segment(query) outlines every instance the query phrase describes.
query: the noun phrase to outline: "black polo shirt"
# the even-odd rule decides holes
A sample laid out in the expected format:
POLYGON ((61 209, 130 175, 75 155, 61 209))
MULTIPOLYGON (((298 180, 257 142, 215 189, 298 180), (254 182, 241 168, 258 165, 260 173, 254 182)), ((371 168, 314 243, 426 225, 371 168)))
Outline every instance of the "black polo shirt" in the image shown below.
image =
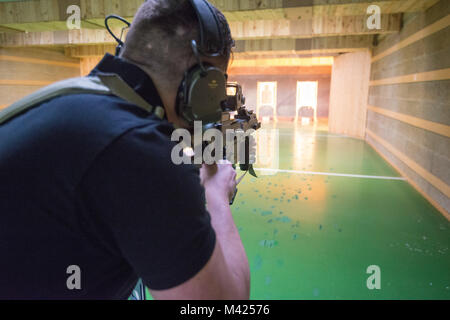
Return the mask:
MULTIPOLYGON (((174 165, 171 160, 172 143, 169 138, 174 128, 166 120, 162 120, 117 97, 88 94, 75 94, 52 99, 0 126, 0 298, 126 299, 140 277, 150 289, 160 290, 170 288, 185 282, 201 270, 211 256, 215 243, 215 234, 205 207, 204 189, 200 184, 198 169, 189 165, 174 165), (73 288, 77 281, 75 275, 80 275, 81 289, 73 288), (70 266, 76 266, 80 272, 74 272, 70 266)), ((138 67, 108 53, 91 73, 116 73, 153 106, 163 105, 156 89, 148 75, 138 67)))

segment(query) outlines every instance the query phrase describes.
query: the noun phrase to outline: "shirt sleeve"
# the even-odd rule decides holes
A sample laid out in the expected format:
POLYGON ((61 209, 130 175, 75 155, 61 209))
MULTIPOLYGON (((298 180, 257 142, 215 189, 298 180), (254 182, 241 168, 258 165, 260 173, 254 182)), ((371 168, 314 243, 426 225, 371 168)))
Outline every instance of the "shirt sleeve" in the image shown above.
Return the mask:
POLYGON ((156 290, 162 290, 174 287, 188 280, 201 270, 211 257, 215 244, 215 234, 210 222, 210 216, 206 209, 204 190, 200 183, 199 170, 193 165, 175 165, 171 160, 171 152, 174 145, 168 136, 168 125, 148 125, 130 130, 118 138, 101 153, 86 173, 80 186, 84 195, 84 201, 94 217, 110 236, 107 240, 130 265, 149 288, 156 290))

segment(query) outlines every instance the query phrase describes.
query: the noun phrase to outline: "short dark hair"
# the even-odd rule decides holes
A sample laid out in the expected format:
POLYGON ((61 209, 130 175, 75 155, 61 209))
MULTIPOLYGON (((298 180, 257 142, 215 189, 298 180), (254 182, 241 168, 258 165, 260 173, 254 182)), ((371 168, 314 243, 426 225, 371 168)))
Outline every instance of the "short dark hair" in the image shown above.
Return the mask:
MULTIPOLYGON (((180 64, 182 60, 193 59, 193 55, 190 40, 194 39, 199 43, 199 23, 196 13, 189 0, 147 0, 139 9, 128 33, 123 52, 123 56, 144 65, 149 68, 159 72, 158 68, 166 68, 167 74, 173 74, 177 68, 183 68, 187 67, 180 64)), ((234 44, 228 23, 224 15, 216 8, 212 6, 220 22, 224 40, 223 63, 227 65, 231 55, 231 51, 234 44)))

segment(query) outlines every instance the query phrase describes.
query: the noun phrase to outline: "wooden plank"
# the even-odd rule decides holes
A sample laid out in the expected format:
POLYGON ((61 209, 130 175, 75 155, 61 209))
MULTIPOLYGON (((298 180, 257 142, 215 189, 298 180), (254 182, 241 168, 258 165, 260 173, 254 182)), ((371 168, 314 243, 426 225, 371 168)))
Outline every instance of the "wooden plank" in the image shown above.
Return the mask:
POLYGON ((343 134, 358 138, 363 139, 365 135, 367 104, 371 63, 370 62, 370 53, 368 50, 364 52, 347 53, 335 58, 332 70, 331 84, 330 89, 329 122, 329 131, 333 133, 343 134))
POLYGON ((272 39, 281 38, 310 38, 320 36, 354 35, 377 34, 381 34, 399 32, 401 24, 401 14, 392 14, 390 15, 383 15, 381 19, 381 30, 371 30, 367 28, 366 22, 367 18, 365 15, 357 16, 331 17, 313 17, 313 19, 303 20, 260 20, 238 21, 230 22, 230 28, 234 39, 238 40, 245 39, 261 39, 268 38, 272 39))
POLYGON ((372 58, 372 62, 375 62, 409 45, 426 37, 447 27, 450 25, 450 15, 448 15, 434 23, 426 27, 406 38, 396 44, 388 49, 378 54, 372 58))
POLYGON ((113 54, 115 53, 116 45, 113 45, 103 44, 101 45, 89 45, 73 46, 67 47, 65 48, 65 52, 66 56, 73 57, 82 58, 97 57, 102 56, 106 53, 110 53, 113 54))
POLYGON ((219 0, 211 0, 211 2, 223 11, 227 18, 248 20, 252 14, 259 18, 272 14, 277 15, 287 15, 296 19, 300 16, 321 15, 340 16, 360 14, 364 14, 370 5, 378 5, 383 13, 414 12, 423 11, 435 4, 440 0, 422 0, 418 1, 414 0, 389 0, 367 1, 356 2, 351 0, 335 0, 331 1, 327 0, 301 1, 292 1, 288 4, 284 1, 280 1, 262 0, 258 1, 238 0, 229 1, 219 0), (309 3, 314 3, 314 6, 310 6, 309 3))
MULTIPOLYGON (((69 16, 67 13, 67 8, 71 5, 76 5, 82 8, 80 0, 36 0, 32 1, 24 1, 16 3, 0 3, 0 12, 4 9, 3 14, 0 13, 0 18, 1 24, 6 27, 29 32, 51 31, 58 30, 67 30, 67 25, 66 21, 69 16)), ((96 26, 81 20, 81 28, 100 28, 96 26)))
POLYGON ((438 203, 421 189, 417 183, 406 175, 404 171, 401 169, 381 152, 377 146, 370 141, 371 140, 366 139, 366 141, 382 158, 398 171, 401 176, 405 177, 410 184, 426 199, 439 211, 443 214, 446 219, 450 221, 450 214, 438 203))
POLYGON ((86 19, 101 19, 110 14, 115 14, 119 15, 123 17, 133 17, 140 6, 146 0, 81 0, 81 9, 82 17, 86 19))
POLYGON ((281 56, 285 55, 300 56, 334 56, 344 53, 359 52, 367 50, 369 48, 336 48, 332 49, 328 49, 306 50, 280 51, 252 51, 246 52, 248 51, 233 53, 233 57, 238 59, 243 58, 255 57, 264 58, 268 56, 281 56))
POLYGON ((7 106, 24 97, 27 95, 32 93, 37 90, 41 88, 40 86, 25 86, 5 85, 0 85, 0 105, 7 106))
POLYGON ((445 80, 450 79, 450 68, 442 69, 419 73, 410 74, 401 76, 370 81, 370 86, 388 85, 393 84, 410 83, 430 81, 434 81, 445 80))
MULTIPOLYGON (((269 20, 278 20, 282 19, 303 20, 312 17, 338 17, 359 15, 365 17, 368 6, 374 4, 379 6, 383 14, 394 14, 404 12, 414 12, 423 11, 438 2, 438 0, 387 0, 356 2, 349 0, 334 0, 332 4, 327 1, 305 1, 288 2, 280 0, 261 0, 257 1, 241 0, 226 1, 220 0, 212 0, 230 21, 269 20)), ((65 30, 65 26, 68 15, 66 11, 69 5, 78 5, 81 10, 82 23, 85 28, 103 26, 103 18, 109 14, 117 14, 126 18, 131 19, 144 0, 33 0, 35 1, 0 2, 0 17, 1 25, 10 26, 21 30, 34 31, 65 30)), ((112 22, 114 26, 117 22, 112 22)))
POLYGON ((21 57, 25 58, 29 58, 59 62, 78 64, 80 59, 72 58, 68 57, 64 55, 64 47, 51 46, 53 47, 31 47, 9 48, 0 48, 0 55, 9 56, 21 57))
MULTIPOLYGON (((68 30, 67 23, 64 19, 64 21, 41 22, 27 23, 17 23, 3 24, 0 26, 16 30, 23 32, 38 32, 51 31, 64 30, 68 30)), ((105 26, 95 24, 88 21, 83 21, 82 19, 80 26, 81 28, 90 29, 103 29, 105 26)))
POLYGON ((233 53, 233 60, 247 60, 270 59, 287 59, 287 58, 291 59, 296 58, 294 59, 303 58, 316 58, 320 57, 329 58, 340 56, 338 53, 317 53, 313 55, 311 54, 291 53, 293 52, 280 54, 276 52, 267 52, 262 54, 252 53, 239 53, 237 54, 233 53))
POLYGON ((15 80, 7 79, 0 79, 0 85, 9 85, 28 86, 44 86, 49 85, 54 82, 52 81, 30 80, 25 79, 21 80, 19 80, 13 79, 15 80))
POLYGON ((3 70, 0 74, 0 80, 15 80, 20 81, 24 79, 36 80, 48 82, 53 82, 73 77, 77 77, 80 76, 80 66, 78 63, 75 68, 62 67, 57 65, 41 64, 37 64, 25 62, 9 61, 4 61, 0 60, 0 70, 3 70))
POLYGON ((331 66, 319 66, 317 67, 242 67, 236 68, 232 67, 228 69, 228 73, 230 76, 243 75, 326 75, 331 76, 331 66))
MULTIPOLYGON (((230 28, 233 36, 235 40, 264 39, 272 39, 299 38, 309 39, 315 37, 346 36, 370 35, 396 32, 400 31, 401 16, 397 14, 382 19, 382 30, 368 30, 365 22, 366 16, 350 17, 332 17, 328 18, 316 17, 312 20, 272 20, 242 21, 230 22, 230 28)), ((72 30, 50 31, 23 33, 8 33, 0 34, 0 46, 41 46, 77 44, 113 44, 114 40, 105 29, 82 29, 80 30, 72 30)), ((112 29, 116 35, 121 33, 121 28, 112 29)))
POLYGON ((251 59, 234 59, 231 63, 231 67, 239 68, 240 67, 294 67, 296 66, 301 67, 324 66, 331 66, 333 63, 333 57, 310 57, 308 58, 273 58, 251 59))
MULTIPOLYGON (((14 23, 34 23, 56 21, 65 21, 69 15, 66 14, 67 6, 70 4, 65 0, 37 0, 33 1, 5 2, 0 2, 0 21, 5 24, 14 23), (64 7, 60 8, 60 5, 64 7)), ((80 5, 79 0, 71 0, 71 4, 80 5)))
MULTIPOLYGON (((0 46, 7 47, 43 46, 65 45, 88 44, 113 44, 116 42, 107 31, 102 29, 81 29, 79 30, 73 30, 51 31, 42 32, 20 33, 15 34, 7 33, 0 33, 0 46)), ((111 29, 116 34, 120 34, 121 29, 111 29)))
POLYGON ((75 77, 80 75, 79 59, 68 58, 64 55, 63 48, 17 48, 13 49, 9 48, 0 48, 0 68, 2 71, 0 74, 0 105, 7 106, 42 87, 66 78, 75 77))
POLYGON ((100 56, 96 57, 82 58, 80 64, 80 68, 81 76, 85 76, 89 74, 92 69, 98 64, 103 57, 104 56, 100 56))
POLYGON ((0 32, 5 33, 19 33, 24 31, 16 29, 15 29, 3 26, 0 26, 0 32))
POLYGON ((372 47, 373 39, 373 35, 365 35, 361 36, 350 36, 328 37, 316 37, 308 39, 298 39, 294 38, 290 39, 268 39, 246 40, 240 40, 236 41, 236 47, 234 51, 235 54, 246 53, 259 53, 264 54, 272 52, 274 53, 309 54, 336 53, 340 53, 360 51, 364 51, 372 47))
POLYGON ((0 55, 0 61, 4 61, 19 62, 37 64, 51 65, 64 67, 71 68, 79 69, 79 63, 64 62, 39 59, 22 57, 4 55, 0 55))
POLYGON ((416 173, 432 185, 441 192, 448 197, 450 197, 450 186, 440 179, 429 172, 414 161, 398 150, 393 146, 389 143, 368 129, 366 131, 369 136, 376 141, 416 173))
POLYGON ((450 126, 430 121, 404 114, 381 108, 374 106, 369 105, 367 108, 372 111, 383 115, 411 125, 429 131, 439 134, 443 136, 450 137, 450 126))

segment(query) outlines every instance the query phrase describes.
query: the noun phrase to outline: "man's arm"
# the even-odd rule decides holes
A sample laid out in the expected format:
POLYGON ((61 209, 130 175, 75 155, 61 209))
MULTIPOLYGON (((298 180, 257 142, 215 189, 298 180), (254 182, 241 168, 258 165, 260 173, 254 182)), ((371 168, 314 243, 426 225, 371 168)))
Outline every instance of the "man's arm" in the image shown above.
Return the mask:
POLYGON ((172 144, 167 142, 167 132, 171 128, 162 123, 151 124, 130 130, 115 140, 94 161, 80 183, 78 190, 79 195, 96 235, 112 254, 126 262, 151 290, 156 299, 248 299, 248 263, 228 206, 228 197, 235 188, 235 172, 230 165, 224 165, 204 167, 200 172, 192 165, 175 165, 171 160, 172 144))
POLYGON ((230 164, 220 164, 211 166, 204 166, 201 171, 201 179, 206 191, 207 206, 211 217, 212 225, 216 233, 216 244, 211 258, 199 273, 184 283, 168 290, 159 291, 151 290, 152 296, 157 299, 249 299, 250 289, 250 276, 248 260, 230 210, 229 200, 234 191, 236 174, 230 164))

